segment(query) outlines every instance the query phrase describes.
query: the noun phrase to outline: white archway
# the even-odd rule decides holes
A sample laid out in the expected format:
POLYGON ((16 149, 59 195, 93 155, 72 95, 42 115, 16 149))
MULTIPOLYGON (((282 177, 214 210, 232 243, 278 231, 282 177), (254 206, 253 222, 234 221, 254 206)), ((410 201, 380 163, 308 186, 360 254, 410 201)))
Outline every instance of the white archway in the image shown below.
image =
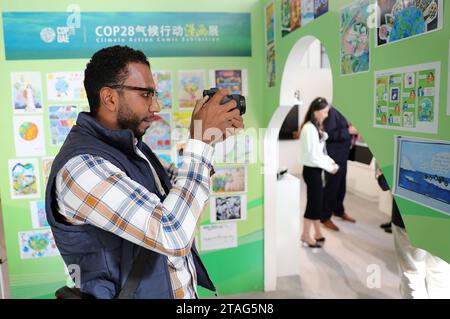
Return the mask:
POLYGON ((322 45, 319 39, 313 36, 306 36, 297 41, 290 52, 283 71, 280 92, 280 105, 293 105, 303 101, 304 109, 310 104, 313 99, 319 96, 326 98, 331 103, 333 95, 332 86, 333 82, 331 68, 324 66, 322 59, 325 56, 322 53, 322 45))
MULTIPOLYGON (((286 215, 276 211, 281 206, 276 194, 280 194, 280 187, 286 187, 277 181, 277 172, 280 166, 279 154, 280 150, 279 132, 284 120, 294 105, 300 105, 299 116, 300 121, 304 118, 307 108, 313 99, 319 96, 325 97, 331 104, 332 98, 332 75, 331 68, 322 68, 322 47, 320 41, 312 36, 306 36, 299 40, 292 48, 283 71, 280 93, 280 105, 271 118, 264 141, 264 214, 265 218, 264 225, 264 270, 265 291, 271 291, 276 290, 276 283, 279 272, 277 264, 277 247, 291 243, 295 251, 295 246, 299 241, 299 221, 294 216, 299 216, 300 211, 288 220, 280 221, 279 218, 286 218, 286 215), (281 238, 280 234, 277 235, 277 230, 283 232, 282 236, 289 236, 293 238, 281 238)), ((296 254, 292 252, 291 259, 294 264, 291 268, 300 269, 299 261, 296 254)), ((300 180, 294 181, 291 176, 292 191, 300 190, 300 180)), ((300 148, 295 145, 299 142, 295 140, 289 143, 288 147, 292 147, 293 153, 300 148)), ((290 196, 300 196, 291 192, 290 196)), ((298 201, 295 207, 300 206, 298 201)))

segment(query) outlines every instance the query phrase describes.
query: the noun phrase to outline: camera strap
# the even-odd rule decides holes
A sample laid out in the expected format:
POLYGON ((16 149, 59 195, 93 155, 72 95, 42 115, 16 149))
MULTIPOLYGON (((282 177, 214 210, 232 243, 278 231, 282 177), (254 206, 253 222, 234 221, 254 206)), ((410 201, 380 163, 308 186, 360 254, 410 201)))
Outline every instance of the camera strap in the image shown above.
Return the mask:
POLYGON ((127 278, 125 283, 116 299, 133 299, 137 288, 141 280, 144 269, 146 263, 147 255, 144 248, 140 247, 136 258, 133 263, 133 266, 127 278))

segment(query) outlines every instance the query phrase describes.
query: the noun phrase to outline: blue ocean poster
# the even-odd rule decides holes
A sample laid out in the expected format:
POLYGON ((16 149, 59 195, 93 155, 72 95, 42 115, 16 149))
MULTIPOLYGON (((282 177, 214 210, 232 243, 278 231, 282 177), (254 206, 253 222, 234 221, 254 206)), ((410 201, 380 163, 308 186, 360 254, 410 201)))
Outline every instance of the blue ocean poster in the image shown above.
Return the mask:
POLYGON ((397 139, 397 157, 394 194, 422 205, 450 215, 450 142, 438 141, 399 137, 397 139))

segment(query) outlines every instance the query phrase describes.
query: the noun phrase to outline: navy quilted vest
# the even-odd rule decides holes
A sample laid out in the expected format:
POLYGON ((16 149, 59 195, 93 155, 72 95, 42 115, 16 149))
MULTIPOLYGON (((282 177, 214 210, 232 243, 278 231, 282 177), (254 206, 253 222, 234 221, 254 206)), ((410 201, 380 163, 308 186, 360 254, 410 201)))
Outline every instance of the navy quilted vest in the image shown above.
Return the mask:
MULTIPOLYGON (((58 212, 55 190, 56 175, 60 170, 71 158, 83 154, 89 154, 102 157, 122 170, 132 179, 140 184, 163 200, 163 196, 159 193, 147 162, 136 154, 133 134, 131 130, 110 130, 105 128, 87 113, 82 112, 77 119, 77 125, 73 127, 59 153, 54 160, 46 191, 46 208, 47 218, 52 230, 57 246, 66 265, 75 264, 80 266, 81 272, 81 291, 99 298, 111 299, 118 295, 126 280, 138 251, 138 246, 114 234, 90 225, 84 225, 78 226, 65 223, 58 212)), ((167 256, 145 249, 146 257, 148 264, 143 273, 141 281, 135 293, 135 298, 174 298, 167 265, 167 256)), ((137 146, 147 157, 156 171, 167 194, 171 187, 169 178, 158 159, 146 144, 139 141, 137 146)), ((207 289, 216 291, 194 245, 192 249, 196 268, 198 284, 207 289)))

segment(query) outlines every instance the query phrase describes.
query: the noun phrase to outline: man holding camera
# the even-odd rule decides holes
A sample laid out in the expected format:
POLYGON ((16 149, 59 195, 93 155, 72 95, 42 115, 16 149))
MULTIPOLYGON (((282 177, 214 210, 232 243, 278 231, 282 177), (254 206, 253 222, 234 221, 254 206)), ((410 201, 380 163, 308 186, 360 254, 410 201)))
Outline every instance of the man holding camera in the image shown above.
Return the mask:
POLYGON ((197 298, 196 283, 212 291, 216 291, 194 245, 195 234, 202 212, 209 197, 209 183, 212 170, 213 144, 223 139, 226 131, 244 128, 243 120, 234 100, 222 103, 228 91, 222 90, 197 102, 192 116, 191 138, 186 144, 182 166, 178 171, 174 165, 163 166, 149 147, 142 142, 142 137, 150 126, 154 115, 160 111, 156 90, 149 63, 143 53, 125 46, 113 46, 96 52, 86 67, 84 83, 90 107, 90 113, 81 113, 54 162, 46 191, 46 205, 47 217, 57 245, 66 265, 78 265, 80 269, 80 295, 97 298, 197 298))

